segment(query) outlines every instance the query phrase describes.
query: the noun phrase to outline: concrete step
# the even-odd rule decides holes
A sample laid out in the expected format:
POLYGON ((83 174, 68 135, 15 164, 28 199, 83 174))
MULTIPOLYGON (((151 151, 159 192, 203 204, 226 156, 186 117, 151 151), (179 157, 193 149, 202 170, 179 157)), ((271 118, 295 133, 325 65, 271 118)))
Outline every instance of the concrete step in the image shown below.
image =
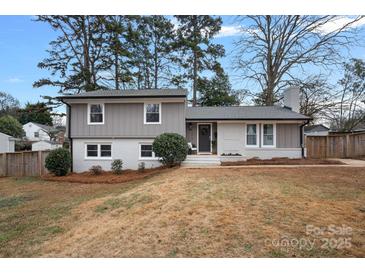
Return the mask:
POLYGON ((220 159, 218 156, 214 155, 188 155, 186 159, 182 164, 182 166, 203 166, 208 165, 206 166, 212 165, 219 166, 220 164, 220 159))

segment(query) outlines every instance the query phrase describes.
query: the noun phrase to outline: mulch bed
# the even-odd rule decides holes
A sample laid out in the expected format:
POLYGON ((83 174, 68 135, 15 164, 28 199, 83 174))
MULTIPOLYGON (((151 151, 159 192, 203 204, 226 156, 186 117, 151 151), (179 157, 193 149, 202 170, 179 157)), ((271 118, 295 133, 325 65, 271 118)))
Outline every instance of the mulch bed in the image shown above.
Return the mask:
POLYGON ((123 170, 121 174, 115 174, 108 171, 103 171, 100 175, 95 175, 90 172, 74 173, 70 173, 65 176, 56 176, 49 174, 42 177, 43 179, 51 181, 66 182, 71 183, 94 184, 98 183, 99 184, 114 184, 130 182, 131 181, 143 179, 154 175, 159 174, 168 169, 164 167, 158 167, 160 168, 146 169, 144 171, 132 170, 123 170))
POLYGON ((336 165, 345 164, 342 162, 337 160, 325 159, 299 159, 279 158, 275 158, 264 160, 253 158, 251 159, 247 159, 246 161, 232 161, 222 162, 221 165, 224 166, 248 165, 336 165))

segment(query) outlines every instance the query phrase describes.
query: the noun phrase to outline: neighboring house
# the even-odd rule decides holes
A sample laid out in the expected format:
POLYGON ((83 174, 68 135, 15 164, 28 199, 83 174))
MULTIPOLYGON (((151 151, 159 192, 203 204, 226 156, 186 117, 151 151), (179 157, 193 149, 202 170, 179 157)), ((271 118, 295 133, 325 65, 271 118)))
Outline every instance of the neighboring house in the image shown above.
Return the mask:
POLYGON ((29 122, 23 125, 23 129, 25 133, 25 137, 26 137, 28 141, 33 142, 42 140, 46 140, 50 141, 50 137, 49 133, 53 128, 50 126, 37 123, 33 122, 29 122))
POLYGON ((23 125, 23 130, 24 130, 27 141, 31 142, 46 141, 50 141, 55 142, 61 144, 63 144, 65 140, 65 127, 61 126, 55 128, 55 127, 50 126, 37 123, 33 122, 28 122, 27 124, 23 125))
POLYGON ((113 159, 122 159, 124 169, 136 169, 139 162, 144 162, 147 168, 161 165, 152 150, 152 143, 155 137, 166 132, 172 132, 184 135, 196 154, 220 155, 225 154, 239 154, 247 158, 256 157, 263 158, 282 157, 299 158, 304 156, 303 133, 303 126, 307 124, 310 118, 298 113, 299 107, 299 88, 289 88, 285 93, 284 99, 285 107, 275 106, 192 107, 187 106, 186 91, 181 89, 137 90, 103 90, 59 97, 67 106, 67 135, 70 141, 73 161, 73 170, 77 172, 85 171, 94 165, 101 165, 103 169, 109 170, 113 159))
POLYGON ((304 128, 304 132, 305 136, 327 136, 329 133, 330 129, 322 124, 317 124, 315 125, 305 126, 304 128))
POLYGON ((32 151, 52 150, 57 148, 61 148, 62 146, 62 144, 52 141, 44 140, 40 140, 42 141, 39 141, 32 143, 32 151))
POLYGON ((14 152, 15 150, 15 141, 18 139, 11 136, 0 132, 0 153, 14 152))

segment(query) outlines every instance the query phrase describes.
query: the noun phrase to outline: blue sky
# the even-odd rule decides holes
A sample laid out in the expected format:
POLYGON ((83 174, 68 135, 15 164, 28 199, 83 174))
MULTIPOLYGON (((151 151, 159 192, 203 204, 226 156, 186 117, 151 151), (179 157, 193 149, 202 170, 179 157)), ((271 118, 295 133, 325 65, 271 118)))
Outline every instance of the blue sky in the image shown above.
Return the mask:
MULTIPOLYGON (((37 68, 37 63, 47 56, 46 50, 49 48, 48 43, 56 38, 56 33, 46 24, 32 21, 34 17, 30 16, 0 16, 0 58, 1 62, 0 77, 0 91, 4 91, 11 94, 18 99, 23 106, 27 102, 35 102, 41 99, 39 95, 48 95, 53 96, 57 95, 56 89, 51 87, 33 88, 32 85, 38 79, 49 76, 49 72, 37 68)), ((237 29, 234 22, 234 16, 223 16, 223 27, 219 37, 215 38, 215 42, 220 43, 224 45, 227 53, 231 52, 233 48, 233 43, 237 36, 237 29)), ((364 48, 354 48, 351 50, 353 57, 365 58, 364 48)), ((232 73, 230 68, 231 64, 229 53, 221 62, 228 73, 232 73)), ((239 88, 239 83, 234 83, 234 88, 239 88)))

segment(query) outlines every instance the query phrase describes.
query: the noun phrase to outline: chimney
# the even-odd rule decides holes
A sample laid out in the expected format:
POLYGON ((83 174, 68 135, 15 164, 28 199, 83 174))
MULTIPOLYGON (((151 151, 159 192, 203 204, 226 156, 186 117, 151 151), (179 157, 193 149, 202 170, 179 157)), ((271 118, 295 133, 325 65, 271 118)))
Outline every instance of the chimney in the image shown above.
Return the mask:
POLYGON ((292 87, 288 87, 284 92, 284 107, 288 108, 295 112, 298 112, 299 114, 300 106, 300 88, 295 86, 290 86, 292 87))

